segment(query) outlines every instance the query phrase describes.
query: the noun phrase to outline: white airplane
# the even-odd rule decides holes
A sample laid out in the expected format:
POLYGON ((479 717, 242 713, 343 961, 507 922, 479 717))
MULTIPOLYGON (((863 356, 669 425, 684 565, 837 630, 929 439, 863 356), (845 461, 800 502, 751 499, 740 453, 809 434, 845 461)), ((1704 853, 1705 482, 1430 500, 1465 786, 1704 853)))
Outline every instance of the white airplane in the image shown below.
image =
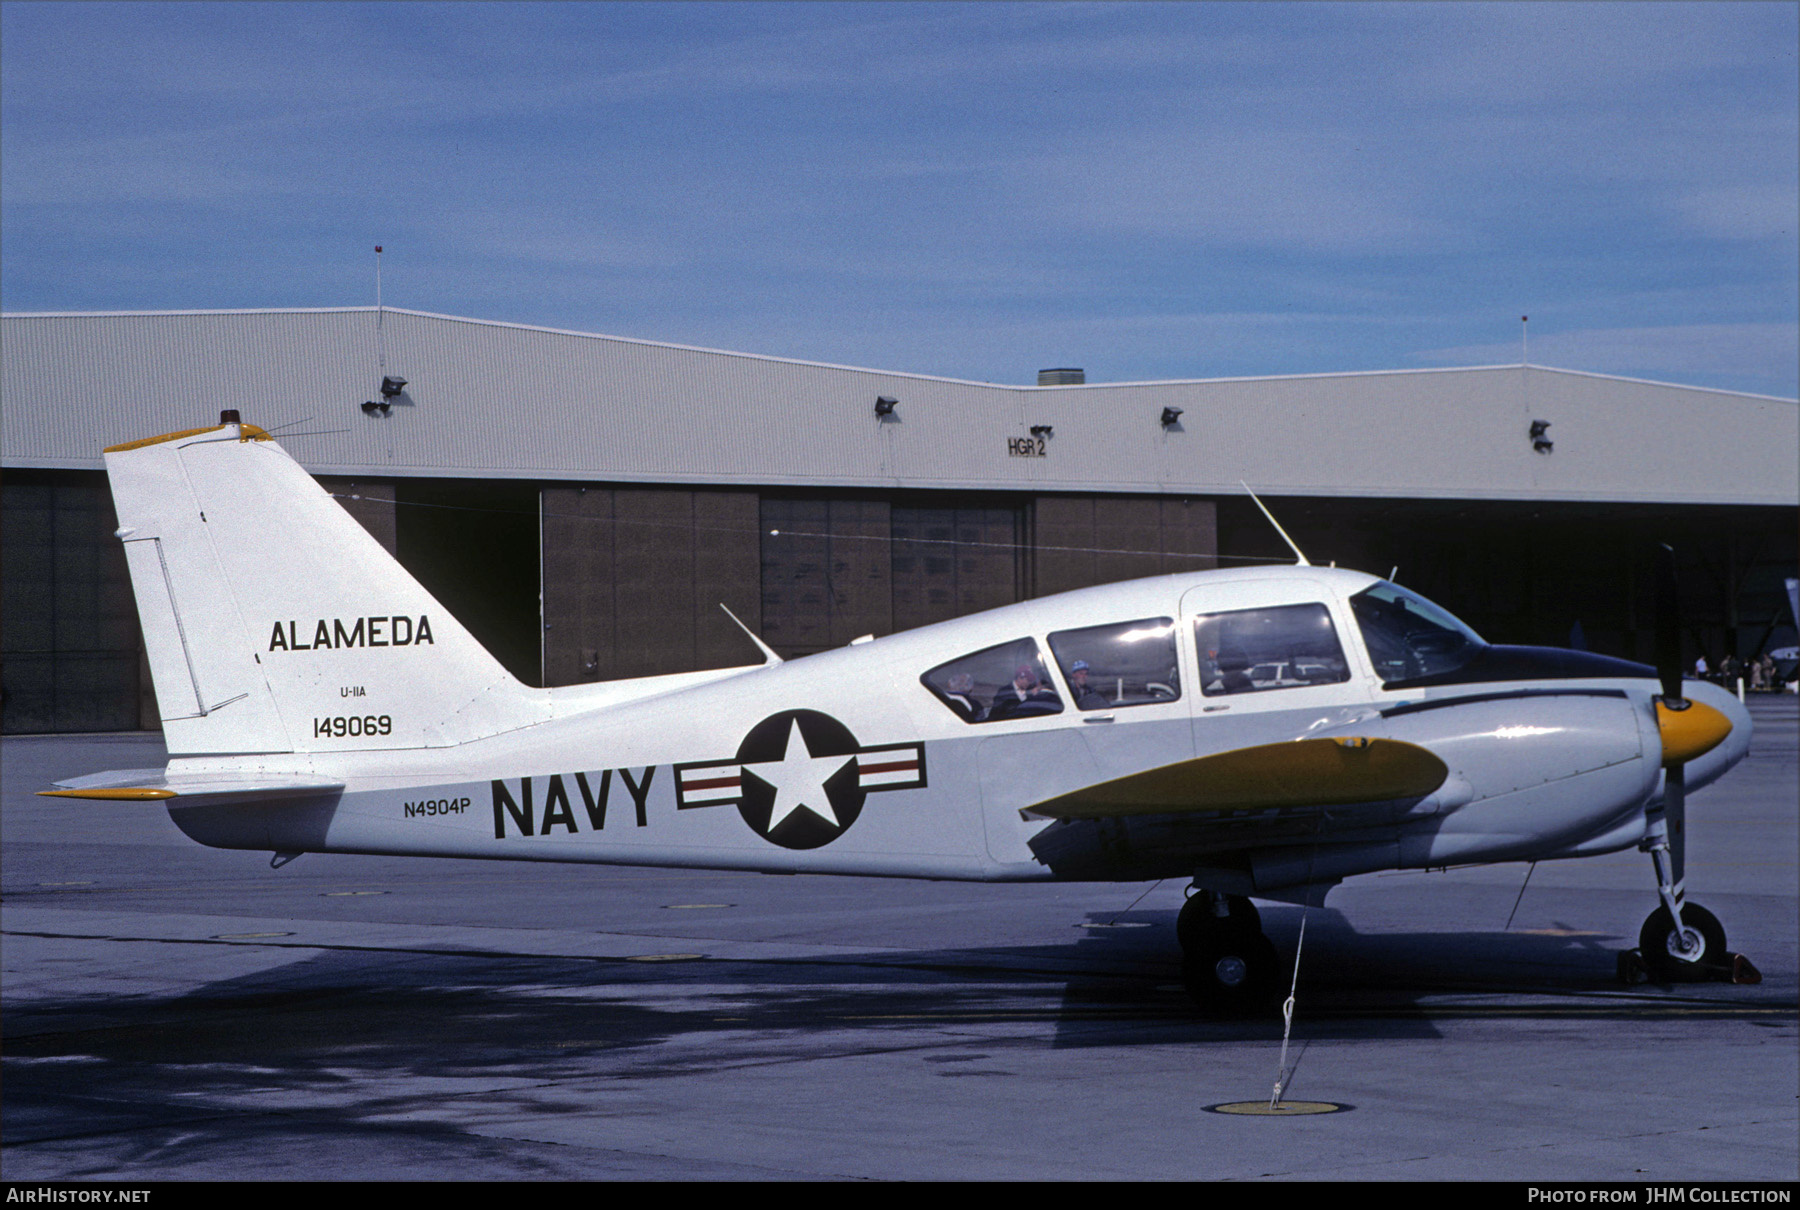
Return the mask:
POLYGON ((1177 921, 1188 986, 1203 1006, 1229 1012, 1263 1007, 1286 978, 1251 899, 1317 903, 1343 877, 1382 870, 1579 857, 1638 847, 1653 854, 1660 903, 1641 930, 1641 960, 1657 980, 1755 975, 1709 912, 1683 900, 1683 797, 1743 759, 1752 729, 1745 707, 1719 687, 1587 652, 1490 645, 1431 601, 1368 574, 1306 565, 1168 575, 1037 599, 783 663, 769 648, 761 665, 551 689, 522 686, 265 432, 227 411, 218 425, 112 446, 105 456, 170 756, 167 767, 74 778, 45 793, 80 799, 161 801, 184 834, 211 847, 272 851, 275 866, 306 852, 442 856, 994 881, 1192 879, 1193 891, 1177 921))

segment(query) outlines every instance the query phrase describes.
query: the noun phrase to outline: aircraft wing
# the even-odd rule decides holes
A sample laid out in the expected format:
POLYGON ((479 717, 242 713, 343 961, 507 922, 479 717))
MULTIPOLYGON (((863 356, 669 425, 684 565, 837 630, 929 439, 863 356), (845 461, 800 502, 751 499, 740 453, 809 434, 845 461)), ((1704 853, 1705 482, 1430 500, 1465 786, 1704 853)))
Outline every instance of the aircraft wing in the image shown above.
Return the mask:
POLYGON ((109 801, 163 801, 177 798, 195 803, 225 801, 264 801, 283 798, 316 796, 344 789, 344 782, 327 778, 292 774, 260 775, 198 774, 169 776, 163 768, 138 770, 117 770, 56 782, 59 789, 38 792, 43 796, 109 801))
POLYGON ((1424 798, 1444 784, 1449 772, 1445 762, 1423 746, 1391 739, 1337 736, 1254 746, 1187 760, 1100 783, 1035 803, 1023 810, 1028 817, 1068 820, 1157 815, 1188 815, 1286 808, 1310 808, 1424 798))

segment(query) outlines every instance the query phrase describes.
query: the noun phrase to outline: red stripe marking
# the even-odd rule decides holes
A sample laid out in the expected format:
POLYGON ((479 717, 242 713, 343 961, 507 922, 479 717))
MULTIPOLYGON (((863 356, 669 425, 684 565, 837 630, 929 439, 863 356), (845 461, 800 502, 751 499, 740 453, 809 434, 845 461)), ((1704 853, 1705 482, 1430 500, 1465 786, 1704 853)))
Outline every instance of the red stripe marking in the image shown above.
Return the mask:
POLYGON ((905 770, 917 770, 919 762, 916 757, 912 759, 893 763, 877 765, 864 764, 859 767, 862 774, 871 774, 905 770))
POLYGON ((704 781, 684 780, 681 785, 684 792, 689 792, 730 786, 734 787, 740 785, 740 777, 735 775, 730 777, 704 781))

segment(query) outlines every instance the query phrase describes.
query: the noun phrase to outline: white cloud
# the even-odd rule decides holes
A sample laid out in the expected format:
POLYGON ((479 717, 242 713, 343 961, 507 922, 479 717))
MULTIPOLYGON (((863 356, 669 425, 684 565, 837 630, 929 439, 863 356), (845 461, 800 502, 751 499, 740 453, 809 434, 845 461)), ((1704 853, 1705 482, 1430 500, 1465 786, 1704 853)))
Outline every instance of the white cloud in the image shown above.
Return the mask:
POLYGON ((1349 131, 1215 122, 1198 112, 1189 120, 1146 129, 1140 124, 1090 137, 1019 191, 1019 203, 1053 220, 1092 231, 1161 235, 1200 245, 1249 246, 1331 252, 1383 251, 1438 243, 1450 230, 1415 201, 1383 155, 1349 131))

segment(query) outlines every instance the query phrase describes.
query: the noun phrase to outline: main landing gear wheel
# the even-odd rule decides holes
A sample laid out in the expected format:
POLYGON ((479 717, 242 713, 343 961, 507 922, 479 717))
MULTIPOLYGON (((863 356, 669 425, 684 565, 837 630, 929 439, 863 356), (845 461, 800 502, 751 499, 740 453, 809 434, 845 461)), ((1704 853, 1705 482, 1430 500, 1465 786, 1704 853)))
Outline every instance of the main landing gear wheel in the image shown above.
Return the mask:
POLYGON ((1262 929, 1259 911, 1250 899, 1236 895, 1221 895, 1199 890, 1186 900, 1177 918, 1177 939, 1184 951, 1194 951, 1204 938, 1221 928, 1260 934, 1262 929))
POLYGON ((1705 981, 1714 977, 1715 970, 1730 966, 1732 959, 1726 948, 1726 933, 1714 915, 1696 903, 1681 904, 1682 928, 1680 935, 1675 928, 1672 915, 1666 906, 1659 906, 1645 921, 1640 933, 1639 953, 1650 978, 1661 983, 1705 981))
POLYGON ((1273 1009, 1280 985, 1280 962, 1274 947, 1260 929, 1260 914, 1248 899, 1237 896, 1219 896, 1203 891, 1190 898, 1178 918, 1177 931, 1184 951, 1183 983, 1193 1001, 1208 1015, 1227 1017, 1254 1015, 1273 1009))
POLYGON ((1220 935, 1185 953, 1182 980, 1191 998, 1206 1014, 1224 1017, 1260 1015, 1273 1008, 1279 987, 1279 959, 1272 943, 1261 932, 1220 935))

